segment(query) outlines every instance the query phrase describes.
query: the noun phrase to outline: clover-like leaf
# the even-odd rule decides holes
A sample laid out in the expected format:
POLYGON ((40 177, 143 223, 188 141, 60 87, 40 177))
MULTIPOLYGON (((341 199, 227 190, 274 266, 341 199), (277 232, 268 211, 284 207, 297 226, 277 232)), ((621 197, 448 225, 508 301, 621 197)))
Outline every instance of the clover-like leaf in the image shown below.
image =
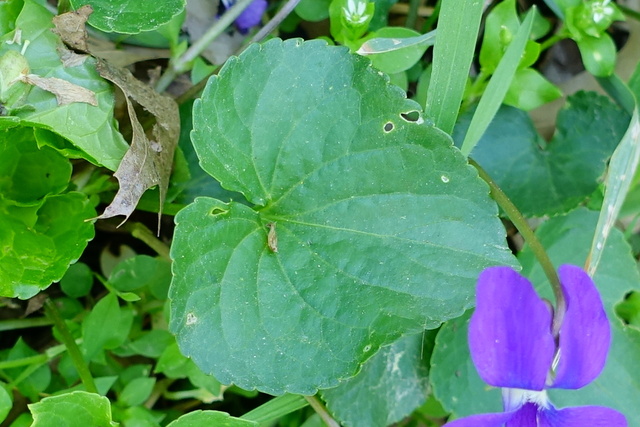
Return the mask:
POLYGON ((0 247, 4 248, 0 255, 0 296, 29 298, 63 276, 69 265, 80 257, 87 243, 94 235, 93 225, 85 221, 96 214, 86 195, 77 192, 61 193, 68 185, 71 169, 69 161, 56 151, 48 147, 37 148, 32 128, 13 128, 0 132, 0 247))
MULTIPOLYGON (((568 98, 566 107, 558 114, 556 135, 548 144, 537 132, 527 113, 511 107, 502 107, 471 154, 472 158, 479 163, 526 216, 552 215, 573 209, 595 191, 605 171, 606 163, 624 134, 630 118, 618 107, 606 98, 591 92, 580 92, 568 98)), ((468 114, 461 119, 454 133, 454 139, 460 141, 470 118, 468 114)))
POLYGON ((127 34, 135 34, 145 31, 153 30, 168 22, 185 8, 185 0, 164 0, 160 2, 153 0, 139 0, 135 1, 123 0, 71 0, 71 4, 75 10, 87 4, 92 5, 93 13, 89 18, 88 23, 98 29, 108 32, 115 32, 127 34))
POLYGON ((339 380, 354 375, 360 365, 380 348, 407 333, 438 326, 442 321, 457 316, 472 304, 476 274, 489 265, 514 263, 504 244, 504 230, 496 217, 496 206, 489 198, 486 186, 451 143, 450 137, 422 120, 418 107, 362 57, 350 55, 345 47, 332 47, 321 41, 275 40, 248 48, 240 57, 231 59, 216 78, 210 80, 201 100, 195 104, 193 142, 203 168, 229 190, 241 192, 253 206, 201 197, 178 214, 172 251, 174 277, 170 291, 172 328, 184 353, 222 382, 276 394, 287 391, 306 395, 338 384, 339 380))

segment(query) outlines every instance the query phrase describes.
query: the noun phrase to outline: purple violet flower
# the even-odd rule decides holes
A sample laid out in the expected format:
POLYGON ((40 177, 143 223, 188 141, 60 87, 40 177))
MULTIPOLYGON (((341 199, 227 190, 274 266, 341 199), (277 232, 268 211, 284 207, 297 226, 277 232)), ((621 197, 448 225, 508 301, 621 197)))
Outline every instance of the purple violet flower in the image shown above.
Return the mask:
POLYGON ((546 388, 579 389, 593 381, 603 369, 611 341, 611 330, 600 296, 591 278, 581 268, 570 265, 562 265, 558 272, 567 307, 560 329, 557 344, 552 333, 553 314, 550 306, 537 295, 531 283, 517 272, 507 267, 493 267, 485 269, 477 281, 477 306, 469 324, 469 343, 472 359, 481 378, 490 385, 502 388, 504 412, 469 416, 448 423, 445 427, 584 427, 627 427, 626 417, 613 409, 597 406, 589 406, 555 409, 546 394, 546 388))
MULTIPOLYGON (((251 28, 258 25, 261 21, 262 16, 267 8, 267 0, 255 0, 235 19, 235 25, 241 33, 246 33, 251 28)), ((225 10, 227 10, 235 4, 237 0, 220 0, 225 10)))

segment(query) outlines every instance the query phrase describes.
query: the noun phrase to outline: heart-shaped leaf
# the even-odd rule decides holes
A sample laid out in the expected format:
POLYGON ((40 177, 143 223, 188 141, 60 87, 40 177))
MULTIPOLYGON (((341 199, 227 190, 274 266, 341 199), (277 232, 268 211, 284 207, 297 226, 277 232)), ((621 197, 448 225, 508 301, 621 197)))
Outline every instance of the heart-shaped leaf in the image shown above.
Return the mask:
MULTIPOLYGON (((541 216, 562 213, 574 208, 593 192, 604 173, 606 163, 624 134, 630 118, 619 108, 606 98, 594 93, 580 92, 568 99, 567 106, 558 114, 556 134, 551 142, 546 143, 537 132, 528 114, 520 110, 505 106, 500 109, 478 144, 471 153, 471 157, 479 163, 498 184, 525 216, 541 216)), ((468 114, 459 121, 454 133, 454 139, 460 142, 472 117, 468 114)))
POLYGON ((307 394, 336 385, 340 379, 352 376, 377 349, 404 334, 436 326, 472 305, 475 277, 487 265, 514 263, 504 241, 504 230, 496 217, 496 205, 488 198, 486 186, 442 132, 422 121, 418 106, 370 66, 368 60, 349 54, 346 48, 328 46, 322 41, 275 40, 248 48, 240 57, 229 60, 218 76, 210 80, 201 99, 194 106, 193 142, 203 168, 229 190, 241 192, 254 207, 202 197, 179 213, 172 250, 174 278, 171 287, 171 326, 184 353, 222 382, 276 394, 286 391, 307 394))

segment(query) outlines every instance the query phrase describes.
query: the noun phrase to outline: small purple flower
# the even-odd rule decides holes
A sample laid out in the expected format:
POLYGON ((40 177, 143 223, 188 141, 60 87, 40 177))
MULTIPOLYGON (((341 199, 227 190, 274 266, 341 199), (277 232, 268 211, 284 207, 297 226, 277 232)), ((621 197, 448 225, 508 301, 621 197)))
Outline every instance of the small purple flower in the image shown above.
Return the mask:
POLYGON ((627 427, 626 417, 613 409, 597 406, 587 406, 556 409, 547 397, 546 388, 579 389, 593 381, 603 369, 611 341, 611 331, 600 296, 591 278, 581 268, 570 265, 562 265, 558 272, 567 307, 560 329, 557 344, 552 333, 553 312, 550 306, 538 296, 528 280, 509 267, 493 267, 485 269, 479 277, 477 288, 477 306, 469 324, 469 343, 472 359, 481 378, 490 385, 502 388, 504 412, 470 416, 447 423, 446 427, 584 427, 627 427))
MULTIPOLYGON (((251 28, 258 25, 267 7, 267 0, 254 0, 238 17, 235 21, 235 25, 241 33, 246 33, 251 28)), ((237 0, 221 0, 224 9, 227 10, 235 4, 237 0)))

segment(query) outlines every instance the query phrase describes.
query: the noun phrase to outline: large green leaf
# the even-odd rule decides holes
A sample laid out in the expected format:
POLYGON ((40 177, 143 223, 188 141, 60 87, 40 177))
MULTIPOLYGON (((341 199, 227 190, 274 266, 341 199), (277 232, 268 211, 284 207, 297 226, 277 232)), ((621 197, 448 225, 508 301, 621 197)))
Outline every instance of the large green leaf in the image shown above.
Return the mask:
MULTIPOLYGON (((612 407, 622 412, 630 422, 640 419, 640 410, 634 397, 640 393, 640 379, 637 368, 637 356, 640 352, 640 331, 627 327, 614 314, 614 308, 630 290, 640 290, 640 277, 629 247, 620 231, 614 228, 606 246, 602 260, 594 279, 601 293, 606 310, 612 325, 613 337, 612 345, 604 371, 594 382, 580 390, 551 390, 550 395, 554 404, 559 407, 587 405, 602 405, 612 407)), ((468 315, 446 324, 440 331, 432 359, 431 378, 436 394, 446 408, 459 416, 488 412, 501 411, 501 399, 499 390, 486 385, 479 377, 469 356, 467 340, 468 315)), ((536 233, 556 266, 566 263, 583 265, 587 256, 599 214, 585 209, 578 209, 565 216, 553 218, 541 226, 536 233)), ((530 250, 526 247, 521 256, 524 274, 531 279, 541 296, 552 299, 552 295, 544 274, 530 250)))
POLYGON ((29 405, 34 421, 32 427, 78 427, 97 426, 104 427, 117 426, 118 424, 112 421, 111 414, 111 406, 108 398, 92 393, 81 391, 75 391, 73 392, 44 398, 40 402, 29 405))
POLYGON ((391 345, 383 348, 364 365, 362 371, 355 377, 344 382, 336 388, 324 391, 323 396, 329 410, 346 426, 385 427, 406 417, 425 402, 428 392, 427 361, 422 358, 422 347, 424 332, 401 338, 391 345))
MULTIPOLYGON (((87 59, 83 64, 64 67, 59 51, 62 45, 59 37, 51 31, 53 14, 33 0, 25 0, 23 8, 15 24, 21 32, 21 39, 25 45, 29 43, 24 49, 24 56, 28 62, 31 73, 44 77, 55 77, 83 87, 95 93, 98 105, 94 106, 83 102, 75 102, 59 106, 55 95, 37 87, 31 88, 25 97, 12 104, 5 105, 11 115, 19 118, 24 125, 47 129, 67 139, 85 153, 81 156, 94 163, 115 170, 128 147, 121 134, 117 131, 113 117, 114 97, 112 86, 99 76, 95 69, 92 59, 87 59)), ((15 30, 0 37, 0 57, 10 49, 20 51, 23 47, 19 45, 5 43, 15 37, 15 30)))
MULTIPOLYGON (((606 163, 624 134, 630 118, 619 108, 606 98, 593 93, 581 92, 568 98, 567 105, 558 115, 556 136, 547 144, 538 133, 527 113, 511 107, 501 107, 471 155, 491 176, 525 216, 542 216, 565 212, 575 207, 593 193, 604 173, 606 163)), ((458 143, 466 131, 471 115, 467 114, 461 119, 454 133, 454 138, 458 143)))
POLYGON ((288 391, 302 394, 337 385, 339 380, 354 375, 360 365, 382 347, 404 334, 436 326, 471 306, 475 277, 487 265, 514 263, 504 244, 504 232, 484 185, 444 133, 425 123, 406 119, 404 113, 420 110, 363 59, 349 54, 346 48, 328 46, 322 41, 274 40, 261 46, 255 45, 227 63, 218 76, 210 80, 201 100, 194 105, 194 130, 192 138, 203 168, 229 190, 242 192, 254 207, 202 197, 179 213, 172 250, 174 278, 170 289, 172 328, 184 353, 222 382, 278 394, 288 391))
POLYGON ((93 7, 93 12, 89 18, 88 23, 98 29, 108 32, 115 32, 127 34, 135 34, 145 31, 153 30, 165 24, 184 9, 186 0, 139 0, 135 1, 125 0, 70 0, 72 7, 76 9, 88 4, 93 7))

